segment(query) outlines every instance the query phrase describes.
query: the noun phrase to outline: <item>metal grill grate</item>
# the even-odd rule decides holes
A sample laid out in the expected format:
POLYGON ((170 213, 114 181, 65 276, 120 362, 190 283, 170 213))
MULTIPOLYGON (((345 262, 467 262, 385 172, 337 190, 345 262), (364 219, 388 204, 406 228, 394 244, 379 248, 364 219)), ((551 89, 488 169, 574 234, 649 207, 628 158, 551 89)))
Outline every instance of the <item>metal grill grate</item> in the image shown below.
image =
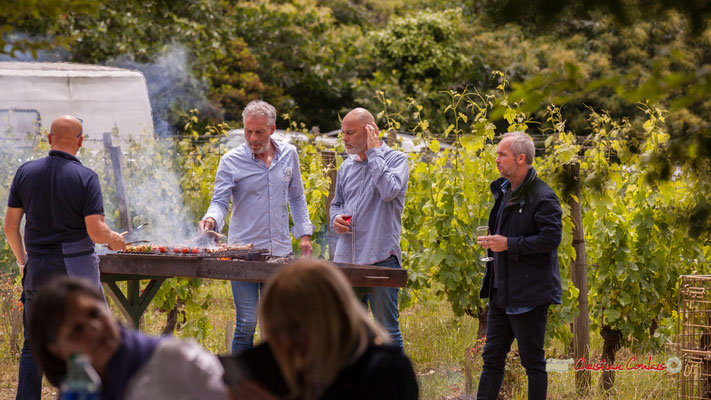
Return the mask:
POLYGON ((256 260, 261 260, 268 253, 268 249, 253 249, 249 250, 232 250, 209 252, 201 251, 197 253, 187 252, 189 253, 176 253, 172 251, 161 253, 156 251, 148 252, 118 252, 115 254, 120 254, 124 256, 161 257, 183 257, 206 258, 229 259, 256 260))

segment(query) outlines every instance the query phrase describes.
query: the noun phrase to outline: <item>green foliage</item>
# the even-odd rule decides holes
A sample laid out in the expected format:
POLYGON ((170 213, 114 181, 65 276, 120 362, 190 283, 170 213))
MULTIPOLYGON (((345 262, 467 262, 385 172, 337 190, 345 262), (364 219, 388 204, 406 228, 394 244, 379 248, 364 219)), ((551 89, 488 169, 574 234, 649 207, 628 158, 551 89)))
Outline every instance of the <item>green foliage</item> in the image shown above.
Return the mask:
MULTIPOLYGON (((457 314, 467 313, 474 316, 484 305, 477 295, 485 267, 479 260, 484 253, 472 250, 477 226, 485 225, 488 218, 488 183, 494 176, 494 151, 490 141, 493 137, 493 131, 484 123, 471 135, 463 137, 463 129, 458 126, 460 122, 465 126, 466 118, 459 110, 476 104, 471 92, 457 93, 451 92, 451 103, 447 108, 454 122, 446 133, 456 137, 454 150, 447 149, 439 153, 439 141, 431 137, 426 120, 420 120, 418 125, 422 138, 433 153, 422 160, 420 154, 410 155, 411 168, 405 212, 403 216, 403 234, 401 243, 405 255, 403 263, 409 268, 409 288, 416 292, 433 284, 439 295, 445 295, 457 314)), ((414 114, 419 115, 421 107, 413 103, 414 114)), ((403 299, 409 299, 406 293, 403 299)))
MULTIPOLYGON (((578 291, 570 282, 570 266, 575 257, 569 201, 582 200, 589 280, 589 297, 593 330, 606 325, 623 333, 623 342, 635 349, 658 350, 673 331, 677 281, 680 274, 705 272, 711 243, 708 234, 689 241, 688 230, 691 222, 688 217, 701 200, 708 202, 707 183, 688 165, 673 166, 673 174, 669 180, 656 180, 657 172, 673 165, 670 160, 658 161, 659 168, 649 168, 649 158, 662 153, 670 138, 664 127, 665 111, 640 104, 640 109, 648 118, 638 129, 626 120, 614 120, 608 115, 590 111, 589 125, 594 134, 584 146, 567 130, 559 108, 549 107, 545 126, 538 127, 549 134, 544 155, 537 158, 534 164, 542 178, 552 186, 561 200, 564 213, 563 238, 559 250, 559 262, 563 288, 562 305, 554 307, 549 317, 548 335, 568 344, 572 336, 569 326, 576 312, 578 291), (577 200, 573 194, 568 166, 576 162, 581 164, 582 198, 577 200)), ((411 170, 403 226, 404 263, 409 270, 409 292, 402 296, 406 306, 422 289, 431 288, 448 299, 455 313, 475 315, 484 303, 477 298, 483 272, 480 249, 475 243, 473 229, 486 223, 492 200, 487 184, 497 176, 494 166, 494 127, 487 113, 501 104, 507 104, 504 114, 509 130, 528 130, 529 119, 517 103, 512 104, 505 93, 507 82, 502 73, 498 73, 500 96, 484 95, 475 92, 450 92, 451 102, 444 110, 451 122, 444 134, 455 136, 453 147, 440 152, 439 143, 428 131, 428 122, 420 118, 421 107, 413 103, 411 113, 433 156, 411 155, 411 170)), ((385 113, 402 117, 405 113, 385 113)))
POLYGON ((645 168, 645 156, 667 145, 668 135, 662 128, 662 110, 644 108, 648 117, 644 125, 641 139, 636 138, 628 121, 613 121, 608 115, 592 112, 590 121, 595 133, 581 166, 581 173, 589 176, 585 183, 591 187, 583 198, 587 210, 584 216, 585 236, 589 263, 594 266, 589 272, 589 280, 595 289, 591 294, 592 313, 594 326, 606 325, 622 332, 624 340, 634 346, 660 346, 665 338, 658 332, 651 334, 649 326, 671 316, 677 305, 676 283, 680 274, 704 272, 704 254, 709 244, 707 237, 689 244, 688 221, 685 217, 694 206, 699 180, 686 166, 677 167, 677 176, 667 181, 649 180, 645 168), (628 151, 633 146, 638 148, 638 152, 628 151))
POLYGON ((282 2, 261 1, 257 2, 240 2, 234 6, 233 15, 236 33, 246 41, 258 62, 260 78, 271 83, 264 98, 281 110, 293 110, 294 119, 309 121, 310 126, 319 126, 323 132, 336 128, 338 124, 337 112, 351 101, 350 80, 363 68, 360 64, 367 62, 366 55, 357 50, 362 33, 358 26, 340 25, 335 21, 330 8, 318 6, 316 1, 302 0, 282 2))
POLYGON ((20 299, 22 293, 21 278, 12 274, 6 274, 0 274, 0 312, 4 316, 0 324, 0 349, 2 349, 0 359, 14 359, 19 358, 23 337, 22 332, 23 310, 23 306, 20 299))
POLYGON ((0 0, 0 7, 3 11, 0 17, 0 55, 7 54, 11 56, 18 52, 30 52, 36 58, 38 50, 43 50, 58 46, 65 46, 74 39, 71 35, 56 35, 51 37, 29 38, 25 37, 14 38, 12 33, 20 27, 24 27, 34 33, 42 34, 41 29, 37 29, 38 25, 43 27, 65 19, 68 13, 87 14, 95 14, 101 3, 97 0, 55 0, 49 1, 35 0, 18 2, 13 0, 0 0))
POLYGON ((697 33, 706 28, 708 19, 711 15, 711 8, 707 3, 690 0, 669 1, 665 0, 609 0, 605 1, 585 0, 568 3, 560 3, 547 0, 506 0, 502 1, 484 1, 484 8, 496 21, 513 21, 525 24, 537 24, 539 28, 547 28, 567 18, 576 17, 583 19, 597 16, 601 13, 609 14, 615 17, 618 24, 627 25, 643 20, 655 20, 670 11, 676 11, 681 13, 690 20, 691 29, 697 33))
MULTIPOLYGON (((378 117, 389 130, 413 130, 427 143, 428 155, 410 155, 411 172, 401 241, 411 280, 402 305, 410 304, 427 287, 448 299, 456 313, 475 313, 482 305, 477 294, 483 268, 471 230, 486 221, 491 202, 487 183, 497 175, 493 167, 494 132, 520 130, 547 135, 546 152, 536 160, 536 169, 560 196, 565 216, 563 241, 559 250, 564 302, 552 312, 549 333, 567 343, 578 292, 570 283, 568 268, 574 257, 569 212, 572 184, 566 166, 581 163, 583 218, 588 256, 591 312, 595 329, 604 325, 621 330, 632 346, 657 346, 668 332, 675 302, 677 274, 706 271, 710 255, 711 211, 711 103, 707 94, 711 86, 711 31, 698 29, 708 10, 690 2, 652 2, 636 13, 637 2, 587 2, 549 10, 553 25, 544 30, 508 24, 518 11, 525 15, 544 6, 542 1, 528 2, 497 21, 480 14, 499 2, 397 0, 393 2, 363 1, 359 2, 303 0, 236 2, 217 0, 193 0, 179 4, 152 0, 145 2, 58 1, 7 5, 0 23, 0 33, 19 32, 48 37, 65 44, 71 61, 105 63, 121 58, 151 63, 173 44, 184 46, 196 82, 179 82, 197 97, 207 87, 209 104, 197 112, 187 112, 198 105, 185 101, 171 110, 168 120, 189 136, 173 143, 150 140, 125 146, 127 186, 132 197, 134 225, 149 221, 148 233, 160 238, 159 226, 188 236, 195 223, 209 203, 217 162, 226 149, 220 145, 226 126, 206 123, 226 117, 237 121, 244 103, 259 96, 306 123, 288 126, 308 133, 314 124, 324 131, 338 127, 339 115, 356 104, 382 111, 378 117), (625 25, 590 9, 631 17, 625 25), (661 328, 650 334, 651 314, 661 328), (186 220, 176 225, 176 214, 186 220), (499 79, 488 79, 495 70, 499 79), (579 135, 590 136, 580 144, 579 135), (154 205, 143 207, 144 198, 154 205)), ((314 254, 325 254, 325 195, 328 184, 317 145, 310 142, 299 153, 310 216, 316 226, 314 254)), ((170 280, 158 296, 164 310, 181 298, 195 329, 206 329, 199 310, 206 304, 199 280, 170 280)), ((0 153, 0 172, 5 173, 0 198, 6 197, 14 171, 21 162, 42 156, 47 146, 36 139, 31 146, 0 153)), ((79 157, 100 174, 106 200, 115 197, 111 172, 102 153, 83 150, 79 157)), ((0 262, 5 271, 14 271, 14 258, 3 238, 0 242, 0 262)), ((119 210, 107 201, 107 220, 116 227, 119 210)), ((18 41, 15 47, 32 49, 35 43, 18 41)))
MULTIPOLYGON (((304 125, 291 120, 291 114, 283 114, 284 119, 289 123, 290 131, 300 132, 308 137, 308 142, 297 142, 302 181, 311 222, 314 226, 314 231, 311 237, 312 247, 312 258, 328 258, 328 226, 326 200, 329 194, 329 188, 331 184, 321 153, 325 146, 315 143, 315 134, 309 133, 304 125)), ((293 254, 300 255, 300 239, 292 237, 293 254)))
MULTIPOLYGON (((68 35, 74 39, 71 44, 72 60, 90 63, 100 63, 121 56, 140 62, 149 61, 171 43, 191 44, 206 51, 197 52, 193 55, 200 61, 210 61, 223 43, 230 40, 231 36, 227 30, 231 26, 223 24, 224 9, 222 2, 211 0, 194 0, 183 2, 178 7, 162 0, 150 0, 146 1, 103 1, 94 15, 69 13, 55 25, 50 27, 51 32, 68 35)), ((204 68, 211 67, 205 64, 204 68)))
MULTIPOLYGON (((13 135, 7 135, 3 132, 0 138, 0 142, 5 150, 0 152, 0 198, 4 202, 0 208, 0 224, 4 224, 4 219, 6 211, 7 200, 16 169, 23 163, 39 157, 45 154, 48 150, 48 146, 42 134, 29 136, 23 140, 16 140, 13 135)), ((8 244, 4 234, 0 236, 0 273, 6 273, 19 274, 19 269, 16 264, 16 260, 8 244)), ((24 229, 24 223, 21 228, 24 229)))
POLYGON ((236 38, 227 45, 226 52, 217 54, 215 58, 215 69, 210 75, 212 90, 214 98, 221 108, 225 119, 235 121, 241 120, 241 114, 243 106, 249 103, 252 99, 269 97, 279 92, 278 88, 272 87, 265 84, 258 75, 258 62, 249 49, 246 42, 240 38, 236 38))
POLYGON ((201 124, 198 115, 198 110, 193 109, 187 114, 183 116, 185 123, 183 127, 184 136, 176 142, 176 155, 173 159, 173 166, 180 176, 180 187, 183 191, 182 200, 192 216, 192 221, 199 221, 209 206, 212 196, 215 176, 220 159, 228 150, 222 143, 222 139, 227 138, 227 127, 223 124, 207 125, 201 124))
POLYGON ((399 71, 400 82, 408 91, 412 89, 415 83, 427 79, 431 80, 434 88, 442 88, 454 80, 461 69, 467 69, 469 64, 459 45, 459 37, 461 20, 459 15, 454 9, 442 12, 421 12, 413 16, 396 18, 390 21, 384 29, 372 33, 374 45, 374 55, 380 62, 379 69, 387 71, 399 71))

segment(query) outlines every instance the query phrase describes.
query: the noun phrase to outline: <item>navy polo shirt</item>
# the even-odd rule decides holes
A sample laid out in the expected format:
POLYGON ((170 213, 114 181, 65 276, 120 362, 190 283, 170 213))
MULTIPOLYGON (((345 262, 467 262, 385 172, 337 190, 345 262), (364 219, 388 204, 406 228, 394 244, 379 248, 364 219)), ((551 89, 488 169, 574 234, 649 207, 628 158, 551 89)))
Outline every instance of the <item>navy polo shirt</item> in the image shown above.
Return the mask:
POLYGON ((76 157, 61 151, 51 150, 48 157, 23 163, 17 170, 11 187, 7 207, 22 208, 26 216, 24 241, 28 249, 55 248, 64 243, 74 242, 88 238, 88 235, 84 218, 89 215, 104 214, 100 183, 96 173, 83 165, 76 157))

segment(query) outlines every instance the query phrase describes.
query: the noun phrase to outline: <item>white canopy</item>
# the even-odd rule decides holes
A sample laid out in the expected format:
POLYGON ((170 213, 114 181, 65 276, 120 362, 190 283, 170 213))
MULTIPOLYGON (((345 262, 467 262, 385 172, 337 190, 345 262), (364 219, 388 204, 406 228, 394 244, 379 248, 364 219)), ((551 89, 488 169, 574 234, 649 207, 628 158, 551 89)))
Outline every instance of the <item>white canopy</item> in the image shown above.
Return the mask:
POLYGON ((53 119, 64 114, 71 114, 83 120, 84 132, 88 140, 84 143, 88 147, 99 146, 104 132, 111 132, 114 127, 118 128, 119 134, 123 139, 129 136, 136 137, 153 134, 152 114, 144 76, 140 71, 94 65, 66 63, 20 62, 0 62, 0 131, 3 137, 8 137, 7 133, 11 132, 16 139, 24 138, 28 134, 38 134, 38 127, 48 131, 53 119))

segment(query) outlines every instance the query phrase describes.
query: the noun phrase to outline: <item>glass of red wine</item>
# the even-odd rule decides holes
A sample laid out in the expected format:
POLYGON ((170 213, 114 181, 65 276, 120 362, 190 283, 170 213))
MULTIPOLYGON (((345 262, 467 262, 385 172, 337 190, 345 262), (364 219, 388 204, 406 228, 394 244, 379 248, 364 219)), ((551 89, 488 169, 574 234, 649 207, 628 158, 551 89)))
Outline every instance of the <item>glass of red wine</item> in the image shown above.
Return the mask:
MULTIPOLYGON (((342 210, 341 216, 343 220, 350 223, 353 215, 353 211, 350 207, 344 206, 342 210)), ((345 232, 345 234, 349 234, 352 233, 352 227, 353 229, 352 222, 349 227, 349 231, 345 232)))

